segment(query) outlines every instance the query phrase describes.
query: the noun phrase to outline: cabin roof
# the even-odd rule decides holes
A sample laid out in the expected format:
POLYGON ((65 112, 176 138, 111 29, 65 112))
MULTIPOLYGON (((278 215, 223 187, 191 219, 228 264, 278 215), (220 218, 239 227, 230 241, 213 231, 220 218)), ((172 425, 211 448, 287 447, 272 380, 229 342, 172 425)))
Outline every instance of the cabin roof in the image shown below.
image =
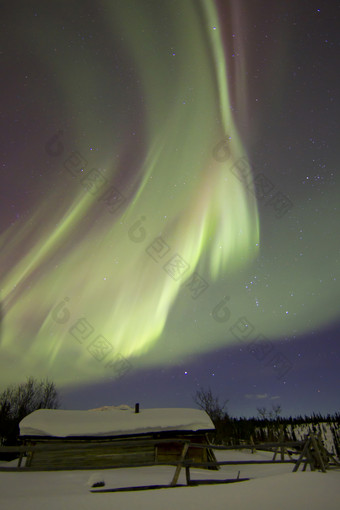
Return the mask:
POLYGON ((20 436, 65 437, 108 437, 168 431, 199 431, 214 430, 214 425, 206 412, 198 409, 176 408, 141 409, 139 413, 135 413, 134 409, 128 406, 106 406, 101 408, 92 410, 60 410, 40 409, 26 416, 20 423, 20 436))

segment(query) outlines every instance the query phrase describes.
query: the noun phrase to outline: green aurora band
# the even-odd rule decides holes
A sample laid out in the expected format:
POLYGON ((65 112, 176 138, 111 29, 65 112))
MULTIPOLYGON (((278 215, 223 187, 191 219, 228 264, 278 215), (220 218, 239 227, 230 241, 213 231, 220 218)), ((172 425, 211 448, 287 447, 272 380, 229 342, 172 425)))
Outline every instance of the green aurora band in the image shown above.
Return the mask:
MULTIPOLYGON (((126 186, 120 186, 115 156, 125 146, 119 135, 112 144, 112 153, 92 160, 86 167, 103 168, 107 187, 113 184, 127 200, 113 215, 108 212, 105 201, 85 190, 78 180, 64 176, 27 218, 11 226, 1 237, 1 267, 6 268, 1 286, 3 313, 1 348, 1 383, 16 381, 18 375, 50 375, 59 384, 79 383, 100 380, 109 374, 102 368, 110 356, 94 359, 88 349, 89 344, 98 336, 109 341, 113 352, 121 354, 135 366, 161 365, 176 362, 183 356, 235 342, 231 334, 216 332, 222 326, 211 319, 211 310, 224 296, 223 290, 216 294, 213 301, 202 297, 199 303, 184 295, 185 286, 196 271, 213 287, 225 275, 232 276, 257 257, 259 242, 259 224, 256 200, 253 193, 245 188, 241 176, 229 169, 247 153, 240 140, 232 114, 227 68, 218 16, 213 2, 188 1, 181 3, 180 16, 172 3, 161 4, 169 22, 169 34, 161 33, 154 39, 154 18, 144 15, 143 2, 108 2, 106 8, 109 30, 122 35, 125 49, 137 72, 143 97, 144 119, 144 155, 139 167, 126 186), (209 342, 205 330, 188 334, 194 309, 211 320, 209 342), (187 269, 180 278, 174 280, 162 267, 177 253, 187 269), (220 141, 221 156, 227 147, 229 157, 219 162, 214 151, 220 141), (78 341, 69 331, 76 323, 78 327, 78 341), (157 261, 149 255, 158 251, 162 257, 157 261), (169 40, 171 40, 175 55, 169 55, 169 40)), ((81 93, 64 71, 72 66, 66 55, 62 66, 56 69, 58 84, 70 109, 80 110, 78 131, 94 120, 81 109, 81 93)), ((79 78, 87 92, 97 87, 101 77, 90 77, 80 63, 79 78)), ((238 98, 245 97, 243 67, 234 78, 238 98)), ((121 114, 117 121, 117 131, 128 131, 121 114)), ((70 146, 59 160, 60 166, 74 148, 70 146)))

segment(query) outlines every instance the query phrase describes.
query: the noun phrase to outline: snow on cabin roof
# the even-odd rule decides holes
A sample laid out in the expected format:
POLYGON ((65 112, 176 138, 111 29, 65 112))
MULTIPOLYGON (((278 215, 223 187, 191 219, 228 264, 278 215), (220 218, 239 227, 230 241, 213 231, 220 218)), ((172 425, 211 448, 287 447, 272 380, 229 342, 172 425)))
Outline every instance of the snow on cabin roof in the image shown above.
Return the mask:
POLYGON ((85 436, 90 437, 97 436, 102 437, 138 434, 167 431, 189 431, 210 430, 214 429, 214 425, 205 411, 195 409, 175 408, 141 409, 139 413, 135 413, 133 409, 128 406, 105 406, 105 407, 93 410, 56 410, 42 409, 35 411, 24 418, 20 423, 20 436, 75 437, 85 436))

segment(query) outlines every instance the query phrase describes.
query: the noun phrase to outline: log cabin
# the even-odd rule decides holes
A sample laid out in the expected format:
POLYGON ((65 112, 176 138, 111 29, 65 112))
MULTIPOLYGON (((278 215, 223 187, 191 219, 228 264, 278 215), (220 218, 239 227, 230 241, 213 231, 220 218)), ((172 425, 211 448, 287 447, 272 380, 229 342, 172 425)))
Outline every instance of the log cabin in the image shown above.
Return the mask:
MULTIPOLYGON (((40 409, 26 416, 20 423, 20 437, 24 445, 42 447, 42 449, 27 455, 25 466, 34 469, 48 470, 67 469, 98 469, 142 464, 147 463, 169 463, 179 460, 183 449, 183 443, 175 442, 179 440, 189 440, 194 443, 209 444, 208 434, 214 431, 215 427, 205 411, 195 409, 175 408, 140 409, 137 403, 134 409, 126 405, 116 406, 106 406, 96 409, 81 411, 40 409)), ((217 462, 212 449, 189 447, 185 458, 194 462, 217 462)))

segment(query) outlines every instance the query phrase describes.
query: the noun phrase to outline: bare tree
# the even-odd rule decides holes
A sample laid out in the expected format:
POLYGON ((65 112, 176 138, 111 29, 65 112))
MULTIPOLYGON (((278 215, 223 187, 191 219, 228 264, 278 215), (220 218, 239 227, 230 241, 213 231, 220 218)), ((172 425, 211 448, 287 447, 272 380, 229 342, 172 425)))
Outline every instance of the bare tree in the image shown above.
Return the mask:
POLYGON ((223 419, 228 418, 228 414, 225 409, 228 399, 221 404, 218 397, 213 396, 212 392, 210 388, 206 389, 199 389, 193 397, 194 402, 202 409, 207 412, 207 413, 214 423, 223 419))
POLYGON ((257 408, 258 414, 259 414, 261 419, 266 419, 268 414, 266 407, 261 407, 263 408, 257 408))
POLYGON ((277 419, 281 413, 282 409, 281 405, 277 404, 279 405, 272 405, 271 418, 273 419, 277 419))
POLYGON ((54 409, 59 407, 59 399, 55 385, 55 384, 47 379, 39 381, 32 377, 28 377, 26 383, 22 383, 16 386, 8 386, 0 396, 0 406, 4 400, 5 401, 10 404, 10 414, 20 421, 23 417, 37 409, 46 408, 54 409))
POLYGON ((47 379, 39 381, 32 377, 29 377, 26 382, 18 385, 13 385, 9 386, 0 393, 0 435, 1 441, 7 444, 15 442, 19 432, 19 423, 25 416, 36 410, 44 408, 54 409, 58 408, 60 404, 58 394, 54 383, 47 379))
POLYGON ((259 414, 261 419, 265 419, 272 420, 277 419, 281 413, 282 410, 281 405, 272 405, 272 409, 269 411, 265 408, 267 407, 257 408, 258 414, 259 414))

